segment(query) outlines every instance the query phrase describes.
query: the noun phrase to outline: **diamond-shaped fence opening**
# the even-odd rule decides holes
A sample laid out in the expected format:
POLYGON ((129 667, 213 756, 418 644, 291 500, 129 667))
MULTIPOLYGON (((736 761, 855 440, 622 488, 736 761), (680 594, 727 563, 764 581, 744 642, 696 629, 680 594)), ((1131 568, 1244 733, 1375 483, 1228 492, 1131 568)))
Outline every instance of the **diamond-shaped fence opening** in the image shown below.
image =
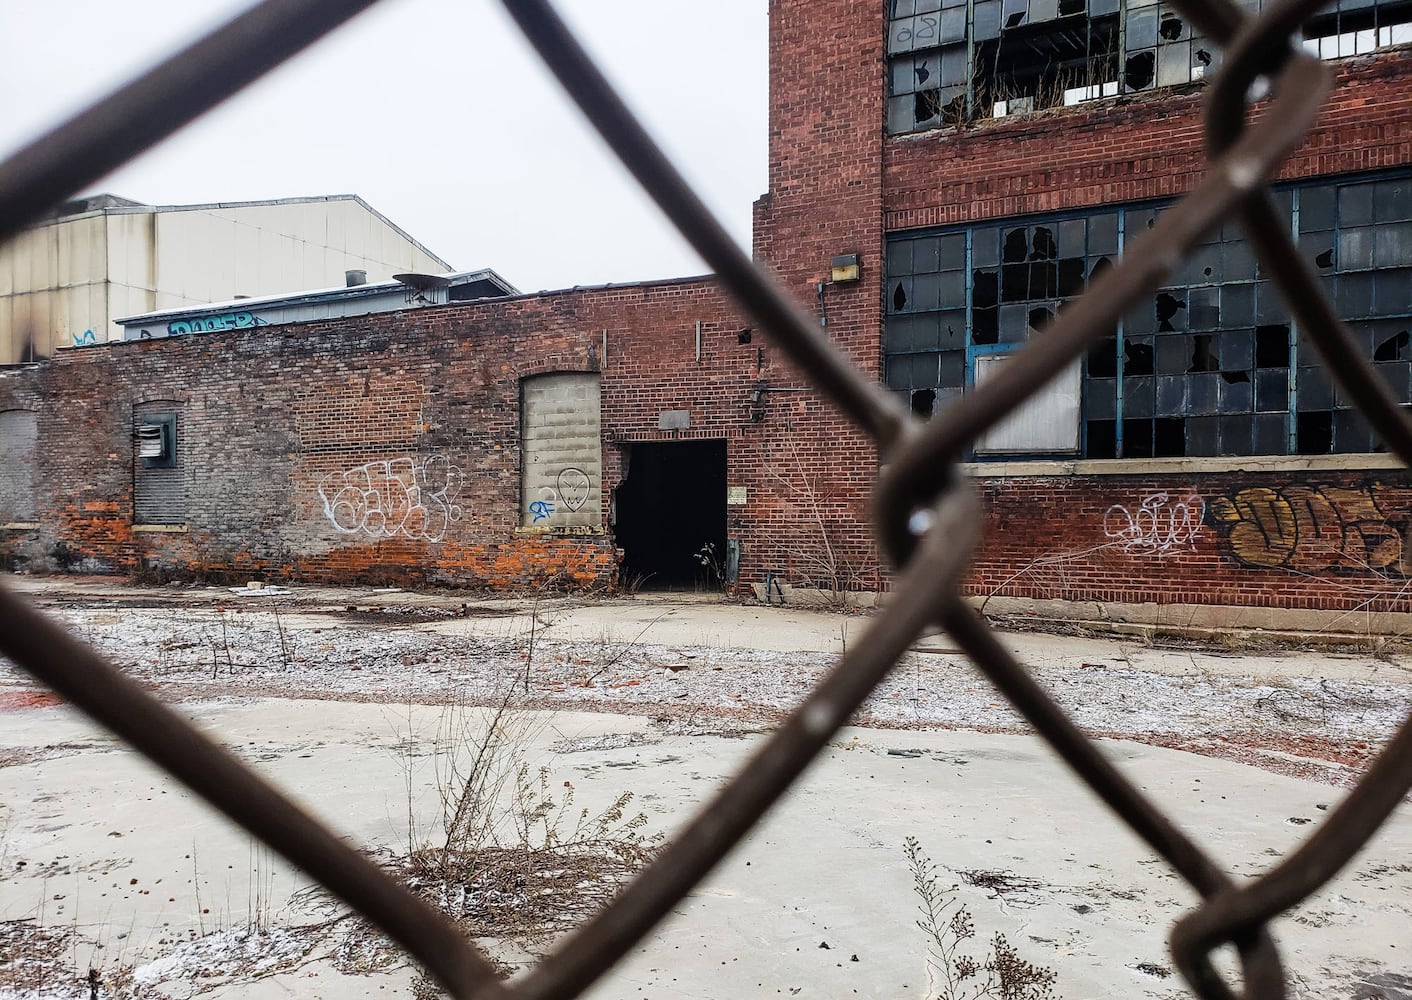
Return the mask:
MULTIPOLYGON (((1329 881, 1371 837, 1412 786, 1412 719, 1404 724, 1350 794, 1295 852, 1257 880, 1237 884, 1101 754, 960 598, 959 586, 979 531, 978 502, 955 468, 966 448, 1076 358, 1161 281, 1202 235, 1233 212, 1241 216, 1252 244, 1294 316, 1390 451, 1412 465, 1412 428, 1336 317, 1270 201, 1266 183, 1311 127, 1331 78, 1316 58, 1291 49, 1289 38, 1323 0, 1278 0, 1252 19, 1227 0, 1178 0, 1182 13, 1227 53, 1209 89, 1205 116, 1209 168, 1196 188, 1128 249, 1126 256, 995 376, 925 427, 823 340, 816 326, 738 249, 624 107, 545 0, 503 0, 514 20, 610 145, 740 303, 843 412, 874 439, 886 463, 874 493, 878 537, 897 572, 896 597, 818 686, 720 793, 605 910, 565 940, 513 986, 498 981, 492 965, 437 913, 79 641, 7 592, 0 591, 0 652, 47 683, 300 867, 397 941, 455 997, 577 997, 629 950, 751 829, 925 629, 939 624, 1093 791, 1200 895, 1202 903, 1173 926, 1172 946, 1178 967, 1203 998, 1284 997, 1284 973, 1266 924, 1329 881), (1243 982, 1234 988, 1216 970, 1209 956, 1228 944, 1238 951, 1243 982), (1247 124, 1247 93, 1262 76, 1273 94, 1255 124, 1247 124)), ((0 164, 0 239, 8 239, 55 204, 133 157, 365 8, 373 0, 267 0, 0 164)))

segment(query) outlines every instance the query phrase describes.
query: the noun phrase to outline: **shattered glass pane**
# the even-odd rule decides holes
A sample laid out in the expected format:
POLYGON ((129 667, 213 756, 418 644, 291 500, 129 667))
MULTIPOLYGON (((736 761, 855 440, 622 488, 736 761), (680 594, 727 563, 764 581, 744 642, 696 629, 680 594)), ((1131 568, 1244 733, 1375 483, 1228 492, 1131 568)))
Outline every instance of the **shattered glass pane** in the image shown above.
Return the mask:
POLYGON ((1214 329, 1220 325, 1219 292, 1216 287, 1196 287, 1188 291, 1188 327, 1195 330, 1214 329))
POLYGON ((1240 378, 1228 379, 1223 376, 1218 379, 1219 406, 1222 413, 1247 412, 1253 410, 1253 385, 1248 376, 1241 380, 1240 378))
POLYGON ((1102 339, 1090 349, 1087 355, 1087 373, 1090 378, 1114 378, 1117 373, 1117 342, 1116 338, 1111 337, 1102 339))
POLYGON ((1155 81, 1155 65, 1156 61, 1155 50, 1148 49, 1138 51, 1130 54, 1124 64, 1124 85, 1128 91, 1138 91, 1150 88, 1155 81))
POLYGON ((1186 338, 1174 337, 1157 338, 1155 368, 1159 375, 1184 374, 1191 366, 1192 346, 1186 338))

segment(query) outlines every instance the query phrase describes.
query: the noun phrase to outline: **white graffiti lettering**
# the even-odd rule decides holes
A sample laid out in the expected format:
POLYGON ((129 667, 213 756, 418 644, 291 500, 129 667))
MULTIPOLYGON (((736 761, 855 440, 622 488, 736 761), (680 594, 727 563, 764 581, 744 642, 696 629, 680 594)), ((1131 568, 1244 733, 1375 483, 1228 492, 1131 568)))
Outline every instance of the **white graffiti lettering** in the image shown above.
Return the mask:
POLYGON ((412 539, 436 542, 443 540, 450 525, 463 517, 464 509, 456 503, 463 479, 461 470, 440 455, 408 457, 372 462, 327 476, 318 488, 326 516, 338 531, 349 534, 361 532, 376 538, 389 538, 399 535, 412 539))
POLYGON ((1164 555, 1174 550, 1194 548, 1193 538, 1201 529, 1205 511, 1204 499, 1193 493, 1172 501, 1167 493, 1156 493, 1143 498, 1136 513, 1121 505, 1113 505, 1105 513, 1103 525, 1104 534, 1126 553, 1135 554, 1164 555))

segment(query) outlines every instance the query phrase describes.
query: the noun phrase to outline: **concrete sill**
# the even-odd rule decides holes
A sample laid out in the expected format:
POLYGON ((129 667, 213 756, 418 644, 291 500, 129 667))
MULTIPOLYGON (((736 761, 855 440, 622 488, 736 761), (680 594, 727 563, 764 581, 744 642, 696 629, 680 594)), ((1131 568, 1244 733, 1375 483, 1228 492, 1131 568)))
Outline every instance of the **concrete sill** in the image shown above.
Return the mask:
POLYGON ((39 529, 40 525, 39 522, 20 521, 0 524, 0 530, 27 531, 39 529))
POLYGON ((607 533, 603 526, 578 526, 541 527, 527 526, 517 527, 514 531, 515 537, 601 537, 607 533))
POLYGON ((185 524, 132 524, 133 533, 166 533, 181 534, 188 533, 189 527, 185 524))
POLYGON ((1401 462, 1389 453, 1304 456, 1197 457, 1149 459, 1004 460, 1000 461, 964 463, 960 466, 964 475, 980 479, 1043 477, 1079 475, 1104 476, 1171 474, 1180 475, 1240 472, 1291 472, 1394 469, 1403 467, 1401 462))

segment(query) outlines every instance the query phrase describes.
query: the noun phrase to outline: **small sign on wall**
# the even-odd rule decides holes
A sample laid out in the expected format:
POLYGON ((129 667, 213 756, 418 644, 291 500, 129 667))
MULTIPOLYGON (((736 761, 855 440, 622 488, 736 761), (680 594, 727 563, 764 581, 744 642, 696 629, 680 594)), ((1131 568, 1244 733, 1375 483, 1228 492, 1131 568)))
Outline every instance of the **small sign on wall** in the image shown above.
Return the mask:
POLYGON ((727 494, 726 501, 728 505, 746 505, 748 497, 748 489, 744 486, 732 486, 727 488, 727 494))

